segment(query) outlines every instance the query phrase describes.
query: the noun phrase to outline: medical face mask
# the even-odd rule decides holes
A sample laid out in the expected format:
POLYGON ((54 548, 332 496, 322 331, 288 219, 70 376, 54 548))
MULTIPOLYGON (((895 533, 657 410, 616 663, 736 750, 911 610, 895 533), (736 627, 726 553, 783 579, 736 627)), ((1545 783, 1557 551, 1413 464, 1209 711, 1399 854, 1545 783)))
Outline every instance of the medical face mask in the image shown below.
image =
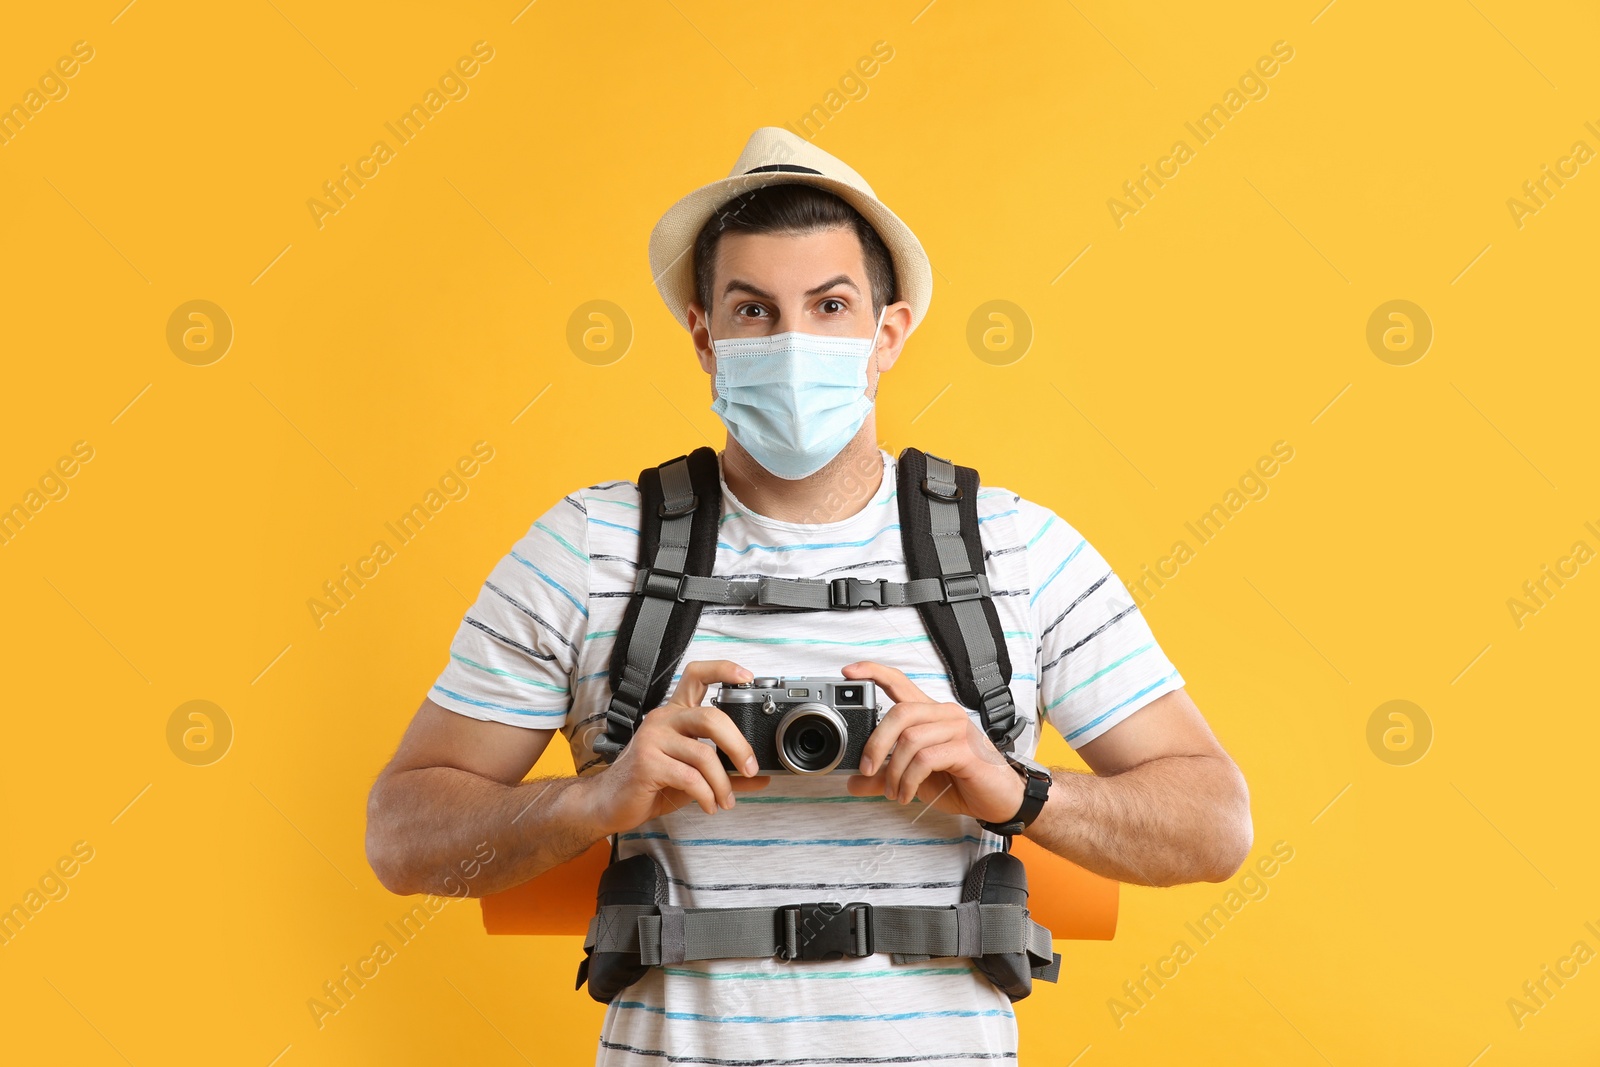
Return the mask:
POLYGON ((717 367, 715 381, 717 397, 711 406, 732 435, 766 469, 780 478, 795 480, 811 475, 840 453, 859 430, 874 402, 865 395, 868 363, 874 351, 887 306, 880 313, 871 339, 814 334, 795 331, 760 337, 712 339, 717 367))

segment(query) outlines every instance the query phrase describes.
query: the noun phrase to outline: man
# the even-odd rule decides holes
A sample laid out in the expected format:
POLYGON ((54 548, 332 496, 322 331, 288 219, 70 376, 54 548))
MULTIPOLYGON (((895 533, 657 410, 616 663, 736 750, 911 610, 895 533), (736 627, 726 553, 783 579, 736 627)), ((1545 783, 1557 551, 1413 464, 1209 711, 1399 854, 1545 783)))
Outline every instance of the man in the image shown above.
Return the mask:
MULTIPOLYGON (((475 895, 512 887, 614 836, 619 858, 650 852, 670 874, 672 904, 691 907, 779 906, 811 898, 945 906, 958 901, 968 868, 1003 840, 979 825, 1007 823, 1023 810, 1024 782, 980 729, 978 712, 959 706, 937 649, 911 606, 823 613, 706 604, 667 703, 650 710, 614 763, 599 758, 613 642, 637 572, 640 488, 631 481, 604 481, 559 499, 496 566, 453 641, 449 661, 370 794, 368 856, 383 885, 398 893, 440 892, 482 841, 496 850, 470 886, 475 895), (754 776, 753 750, 724 713, 705 704, 711 686, 761 675, 871 678, 893 704, 867 744, 859 776, 754 776), (577 777, 522 781, 558 729, 573 751, 577 777), (727 774, 707 739, 732 760, 727 774)), ((894 458, 878 447, 872 400, 928 306, 932 275, 920 244, 852 169, 784 130, 763 127, 751 138, 729 178, 695 191, 666 213, 651 239, 652 263, 663 297, 689 332, 729 435, 719 460, 724 498, 714 575, 907 580, 898 519, 894 458)), ((1231 877, 1253 840, 1245 785, 1104 558, 1050 509, 988 484, 976 501, 989 578, 1013 665, 1011 689, 1025 725, 1014 752, 1031 757, 1046 720, 1072 744, 1094 774, 1055 770, 1047 800, 1023 832, 1041 845, 1105 876, 1152 886, 1231 877)), ((963 956, 895 964, 883 953, 830 962, 726 958, 652 968, 608 1005, 597 1060, 603 1064, 909 1063, 976 1064, 1015 1056, 1017 1030, 1010 1000, 963 956)))

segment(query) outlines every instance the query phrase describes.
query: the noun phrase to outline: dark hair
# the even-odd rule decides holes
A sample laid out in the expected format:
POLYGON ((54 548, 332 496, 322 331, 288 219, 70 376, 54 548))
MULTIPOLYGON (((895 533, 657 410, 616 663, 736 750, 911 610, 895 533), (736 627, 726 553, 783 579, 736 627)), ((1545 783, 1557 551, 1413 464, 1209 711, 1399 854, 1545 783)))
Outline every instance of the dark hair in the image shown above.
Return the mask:
POLYGON ((698 232, 694 245, 695 294, 701 305, 710 313, 716 252, 721 237, 725 232, 802 234, 844 227, 853 228, 860 242, 875 315, 895 298, 897 282, 892 259, 880 235, 856 209, 837 195, 808 184, 790 182, 764 186, 724 202, 698 232))

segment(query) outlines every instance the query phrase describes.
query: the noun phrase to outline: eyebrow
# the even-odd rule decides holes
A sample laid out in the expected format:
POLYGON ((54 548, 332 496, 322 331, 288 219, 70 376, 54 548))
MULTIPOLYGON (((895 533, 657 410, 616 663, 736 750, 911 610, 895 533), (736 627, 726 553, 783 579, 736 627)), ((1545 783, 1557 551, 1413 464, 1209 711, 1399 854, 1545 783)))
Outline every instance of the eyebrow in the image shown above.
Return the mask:
MULTIPOLYGON (((847 274, 840 274, 807 291, 803 295, 808 297, 818 295, 840 285, 847 286, 859 295, 860 290, 847 274)), ((744 291, 764 299, 776 301, 775 296, 746 281, 736 278, 730 280, 724 290, 724 296, 736 290, 744 291)))

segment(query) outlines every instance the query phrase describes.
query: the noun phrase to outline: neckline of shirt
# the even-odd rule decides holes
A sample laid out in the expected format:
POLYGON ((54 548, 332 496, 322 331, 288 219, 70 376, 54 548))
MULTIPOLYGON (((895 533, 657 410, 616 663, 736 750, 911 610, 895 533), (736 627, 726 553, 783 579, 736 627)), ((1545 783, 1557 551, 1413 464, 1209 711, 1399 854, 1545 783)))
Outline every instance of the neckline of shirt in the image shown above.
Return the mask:
POLYGON ((896 488, 897 466, 889 453, 880 447, 878 451, 882 467, 882 478, 876 493, 858 512, 843 519, 822 523, 803 523, 781 520, 764 515, 748 507, 731 491, 722 472, 722 453, 718 452, 719 480, 724 500, 725 514, 732 514, 755 525, 772 530, 805 533, 840 531, 877 517, 876 510, 884 505, 896 488))

